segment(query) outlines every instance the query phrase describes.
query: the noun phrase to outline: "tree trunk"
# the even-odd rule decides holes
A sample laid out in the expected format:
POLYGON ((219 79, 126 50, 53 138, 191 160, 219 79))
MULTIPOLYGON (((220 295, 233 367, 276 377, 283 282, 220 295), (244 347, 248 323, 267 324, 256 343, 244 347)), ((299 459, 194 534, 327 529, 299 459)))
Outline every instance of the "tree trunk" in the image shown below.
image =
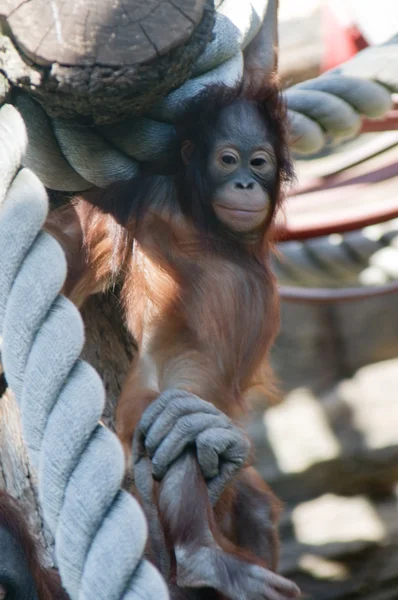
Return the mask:
POLYGON ((31 528, 45 550, 44 557, 48 565, 53 565, 53 549, 54 545, 52 537, 44 523, 38 499, 37 479, 29 460, 23 440, 18 406, 11 391, 7 390, 0 399, 0 489, 5 490, 12 496, 20 501, 31 528))

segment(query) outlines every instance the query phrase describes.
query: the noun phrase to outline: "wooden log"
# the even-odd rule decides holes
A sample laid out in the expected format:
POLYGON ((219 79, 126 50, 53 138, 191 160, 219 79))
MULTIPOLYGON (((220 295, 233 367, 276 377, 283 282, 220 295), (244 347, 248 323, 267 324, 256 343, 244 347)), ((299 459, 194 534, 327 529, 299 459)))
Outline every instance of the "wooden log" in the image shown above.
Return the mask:
POLYGON ((104 383, 107 401, 102 418, 106 426, 114 430, 114 412, 119 395, 132 359, 135 348, 134 342, 125 328, 122 315, 118 295, 113 291, 103 296, 92 296, 86 303, 81 313, 85 323, 86 341, 82 357, 89 362, 100 374, 104 383))
POLYGON ((25 3, 18 0, 7 0, 1 11, 6 18, 17 46, 36 64, 47 64, 56 63, 72 66, 85 66, 98 63, 115 67, 133 62, 137 64, 149 62, 166 53, 172 48, 186 41, 203 16, 205 0, 175 0, 171 2, 167 0, 151 0, 116 3, 112 7, 106 0, 71 0, 67 2, 50 3, 45 0, 31 0, 25 3))
POLYGON ((52 536, 44 524, 42 512, 38 500, 37 478, 29 460, 23 440, 18 406, 10 390, 7 390, 0 398, 0 489, 5 490, 15 498, 19 500, 26 516, 32 531, 44 549, 44 559, 47 565, 52 566, 54 546, 52 536))
POLYGON ((67 118, 81 115, 95 122, 111 122, 123 117, 146 112, 159 98, 180 85, 189 77, 194 62, 211 38, 214 19, 214 4, 209 0, 129 0, 122 3, 109 4, 106 0, 74 0, 61 2, 5 0, 0 7, 0 16, 6 21, 10 36, 2 36, 0 43, 0 67, 12 84, 27 90, 41 100, 50 114, 67 118))

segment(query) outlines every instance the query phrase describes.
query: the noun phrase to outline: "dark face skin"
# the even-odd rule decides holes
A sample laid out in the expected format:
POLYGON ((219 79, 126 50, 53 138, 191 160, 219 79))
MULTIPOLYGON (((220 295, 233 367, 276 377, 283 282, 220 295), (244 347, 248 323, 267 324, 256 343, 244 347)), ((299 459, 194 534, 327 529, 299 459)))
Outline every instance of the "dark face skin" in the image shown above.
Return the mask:
POLYGON ((255 106, 244 100, 238 100, 221 111, 217 125, 211 137, 214 141, 210 149, 208 168, 208 174, 211 184, 213 208, 218 219, 231 230, 238 233, 250 233, 261 227, 265 221, 270 210, 271 200, 268 191, 275 179, 277 167, 275 155, 266 124, 255 106))

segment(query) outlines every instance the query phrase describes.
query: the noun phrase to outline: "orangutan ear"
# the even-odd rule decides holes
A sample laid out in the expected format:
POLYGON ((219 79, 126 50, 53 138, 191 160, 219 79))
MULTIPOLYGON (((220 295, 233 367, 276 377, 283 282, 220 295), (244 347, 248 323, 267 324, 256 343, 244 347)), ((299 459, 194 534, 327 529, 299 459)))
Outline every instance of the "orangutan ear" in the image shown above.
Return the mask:
POLYGON ((185 165, 189 164, 192 158, 193 153, 195 148, 194 143, 190 140, 186 140, 182 142, 181 147, 181 154, 183 161, 185 165))

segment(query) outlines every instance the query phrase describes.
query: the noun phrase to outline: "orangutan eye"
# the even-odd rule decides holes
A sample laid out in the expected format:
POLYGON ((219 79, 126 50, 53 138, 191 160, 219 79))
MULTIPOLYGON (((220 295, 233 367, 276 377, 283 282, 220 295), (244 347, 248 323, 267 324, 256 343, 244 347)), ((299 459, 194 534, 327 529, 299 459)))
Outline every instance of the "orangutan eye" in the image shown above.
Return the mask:
POLYGON ((231 154, 225 154, 221 156, 221 159, 222 163, 228 166, 237 164, 238 161, 237 160, 236 156, 235 156, 231 154))
POLYGON ((251 166, 256 167, 254 168, 259 168, 263 167, 266 163, 267 162, 265 158, 260 157, 256 157, 251 160, 251 166))
POLYGON ((273 156, 265 152, 261 151, 262 152, 257 152, 252 155, 250 162, 250 167, 255 171, 259 173, 264 173, 268 171, 273 164, 273 156))

